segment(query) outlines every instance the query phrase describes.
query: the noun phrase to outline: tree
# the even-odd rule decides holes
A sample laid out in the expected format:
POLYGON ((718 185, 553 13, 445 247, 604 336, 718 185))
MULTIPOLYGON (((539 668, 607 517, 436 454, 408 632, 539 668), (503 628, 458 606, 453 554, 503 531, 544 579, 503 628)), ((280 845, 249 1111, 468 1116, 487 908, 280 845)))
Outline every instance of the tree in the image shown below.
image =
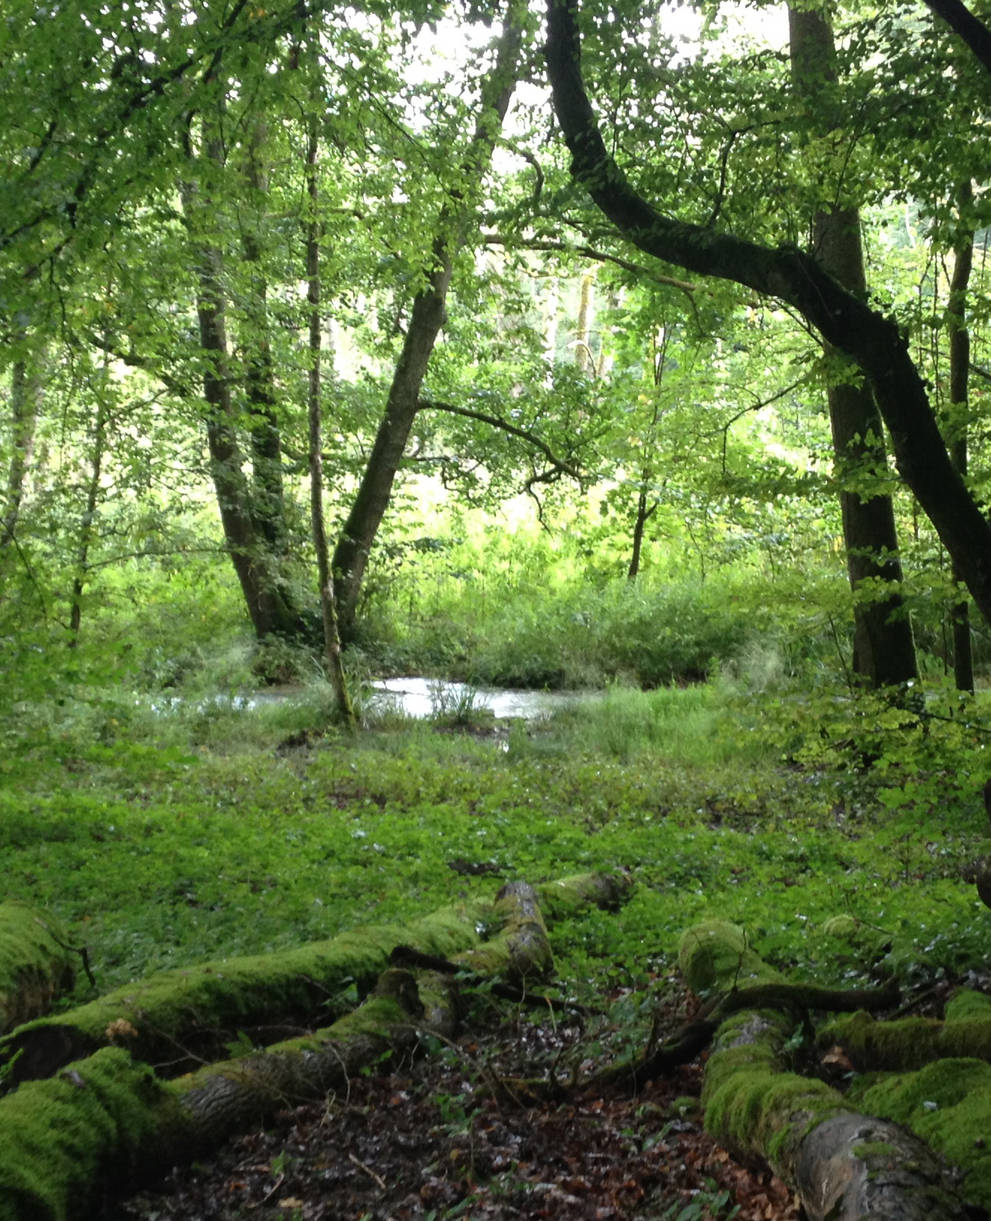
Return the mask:
POLYGON ((383 518, 419 404, 419 397, 430 356, 444 322, 447 297, 458 255, 470 238, 476 222, 482 182, 517 82, 528 22, 526 4, 509 0, 492 68, 482 85, 474 132, 453 182, 445 187, 446 196, 437 215, 429 260, 419 275, 422 285, 414 295, 409 320, 382 417, 360 486, 341 530, 332 565, 339 591, 340 628, 345 640, 353 634, 359 592, 373 541, 383 518))
POLYGON ((791 246, 769 247, 709 227, 678 220, 663 214, 634 189, 605 146, 584 87, 580 65, 580 42, 574 6, 569 0, 549 0, 547 62, 556 113, 572 157, 571 172, 617 229, 645 252, 694 273, 732 280, 791 305, 826 341, 854 361, 872 385, 881 414, 890 432, 896 465, 936 529, 983 615, 991 621, 991 567, 986 563, 991 546, 991 526, 953 465, 939 430, 925 385, 896 322, 835 281, 812 257, 791 246))
MULTIPOLYGON (((850 584, 854 595, 854 632, 853 671, 876 687, 905 683, 918 677, 909 613, 900 592, 902 576, 898 552, 892 496, 884 489, 887 467, 882 422, 869 384, 842 374, 828 383, 827 392, 850 584)), ((862 300, 868 295, 858 206, 835 200, 818 204, 812 219, 812 252, 823 268, 862 300)), ((789 6, 790 56, 795 87, 809 116, 817 114, 817 94, 835 84, 838 76, 832 29, 824 9, 789 6)))

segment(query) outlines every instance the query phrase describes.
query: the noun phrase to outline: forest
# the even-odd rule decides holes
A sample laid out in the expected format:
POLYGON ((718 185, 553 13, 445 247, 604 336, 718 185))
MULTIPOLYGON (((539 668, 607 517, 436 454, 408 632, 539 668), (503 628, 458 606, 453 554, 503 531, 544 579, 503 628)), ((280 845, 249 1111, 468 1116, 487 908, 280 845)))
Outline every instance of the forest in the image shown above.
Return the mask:
POLYGON ((991 1209, 991 844, 991 424, 991 10, 957 1, 490 0, 6 0, 0 19, 0 1065, 0 1220, 619 1218, 685 1221, 988 1217, 991 1209), (426 717, 384 691, 386 679, 427 690, 426 717), (492 711, 500 691, 519 699, 519 715, 492 711))

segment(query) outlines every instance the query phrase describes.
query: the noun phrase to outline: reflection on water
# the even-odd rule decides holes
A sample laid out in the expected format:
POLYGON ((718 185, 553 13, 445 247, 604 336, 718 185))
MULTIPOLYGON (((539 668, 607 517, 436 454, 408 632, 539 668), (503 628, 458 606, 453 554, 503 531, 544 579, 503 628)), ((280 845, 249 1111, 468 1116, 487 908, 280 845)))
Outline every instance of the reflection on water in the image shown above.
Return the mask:
POLYGON ((408 716, 416 718, 426 718, 439 713, 450 713, 459 710, 488 710, 497 718, 513 717, 535 719, 549 715, 556 709, 590 698, 595 698, 598 693, 557 692, 476 687, 468 684, 418 677, 403 677, 372 682, 373 701, 385 703, 408 716))

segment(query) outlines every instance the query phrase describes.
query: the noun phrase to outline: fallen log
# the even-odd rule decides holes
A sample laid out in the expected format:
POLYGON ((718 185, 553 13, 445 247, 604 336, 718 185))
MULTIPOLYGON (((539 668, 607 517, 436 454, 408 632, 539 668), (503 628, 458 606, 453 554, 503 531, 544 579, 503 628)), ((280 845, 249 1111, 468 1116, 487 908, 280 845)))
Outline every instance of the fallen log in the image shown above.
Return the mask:
POLYGON ((482 902, 443 909, 406 926, 380 925, 346 932, 334 938, 278 953, 221 960, 152 975, 62 1014, 25 1023, 0 1040, 0 1068, 5 1067, 8 1086, 48 1076, 63 1066, 104 1046, 125 1046, 135 1058, 178 1073, 213 1059, 239 1033, 257 1025, 278 1023, 306 1029, 315 1014, 328 1015, 328 1003, 354 980, 367 991, 387 965, 393 946, 404 940, 427 952, 449 956, 480 942, 478 930, 490 916, 491 904, 482 902))
POLYGON ((80 952, 70 945, 64 929, 53 917, 18 902, 0 903, 0 1034, 26 1021, 46 1013, 57 996, 72 988, 74 981, 74 959, 80 952))
MULTIPOLYGON (((328 1027, 232 1060, 206 1066, 177 1079, 165 1082, 121 1047, 104 1047, 46 1079, 27 1081, 0 1101, 0 1221, 67 1221, 90 1216, 110 1166, 116 1189, 193 1156, 202 1156, 231 1134, 256 1123, 276 1109, 347 1087, 350 1079, 364 1067, 388 1057, 411 1054, 424 1031, 449 1037, 454 1033, 457 1013, 456 976, 391 968, 381 975, 374 991, 362 1005, 328 1027)), ((511 883, 486 907, 486 922, 495 933, 485 947, 485 966, 519 983, 544 976, 551 968, 550 944, 533 888, 511 883)), ((453 963, 475 973, 481 964, 475 947, 450 956, 453 963)))
MULTIPOLYGON (((720 1024, 705 1071, 702 1097, 706 1130, 742 1160, 759 1158, 795 1187, 810 1221, 854 1221, 858 1218, 938 1221, 988 1215, 962 1196, 952 1171, 922 1140, 892 1122, 856 1112, 840 1093, 822 1081, 790 1071, 788 1051, 795 1029, 794 1014, 763 1008, 736 1012, 720 1024)), ((730 992, 743 978, 749 986, 780 985, 781 974, 760 960, 739 928, 718 921, 686 931, 678 960, 692 990, 730 992)))
POLYGON ((819 1042, 824 1045, 840 1045, 854 1067, 860 1072, 917 1070, 936 1060, 967 1058, 991 1061, 991 998, 971 992, 965 992, 948 1002, 944 1021, 926 1018, 908 1018, 880 1022, 864 1011, 829 1023, 820 1033, 819 1042))

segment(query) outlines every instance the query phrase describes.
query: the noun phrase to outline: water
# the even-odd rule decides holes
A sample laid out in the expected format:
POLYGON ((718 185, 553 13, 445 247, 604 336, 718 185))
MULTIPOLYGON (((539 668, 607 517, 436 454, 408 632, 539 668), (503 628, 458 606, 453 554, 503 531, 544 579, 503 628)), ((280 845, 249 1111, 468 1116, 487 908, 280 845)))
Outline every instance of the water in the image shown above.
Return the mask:
POLYGON ((555 710, 598 696, 595 692, 542 691, 481 687, 423 677, 404 677, 376 681, 371 684, 374 702, 384 704, 416 719, 424 719, 440 713, 454 713, 460 710, 488 710, 496 718, 519 718, 533 720, 548 716, 555 710))

